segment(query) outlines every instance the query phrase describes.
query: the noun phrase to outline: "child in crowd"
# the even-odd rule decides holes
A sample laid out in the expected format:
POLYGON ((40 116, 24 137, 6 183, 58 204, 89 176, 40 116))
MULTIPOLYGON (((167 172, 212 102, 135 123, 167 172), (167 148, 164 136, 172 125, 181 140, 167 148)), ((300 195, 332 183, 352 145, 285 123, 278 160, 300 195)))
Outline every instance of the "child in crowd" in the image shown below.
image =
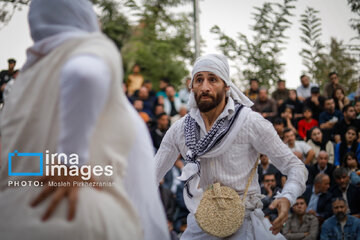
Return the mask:
POLYGON ((304 118, 299 121, 298 124, 298 133, 300 137, 304 140, 308 139, 307 138, 307 131, 308 131, 314 127, 318 126, 318 121, 312 118, 312 112, 311 108, 307 107, 305 107, 303 111, 303 114, 304 118))

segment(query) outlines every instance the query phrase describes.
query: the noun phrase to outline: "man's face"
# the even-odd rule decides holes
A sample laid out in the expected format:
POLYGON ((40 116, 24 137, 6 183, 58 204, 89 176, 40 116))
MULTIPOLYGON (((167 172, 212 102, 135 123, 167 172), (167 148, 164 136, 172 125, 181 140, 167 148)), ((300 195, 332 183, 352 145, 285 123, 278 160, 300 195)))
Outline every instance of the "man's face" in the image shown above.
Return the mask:
POLYGON ((174 97, 176 92, 175 91, 174 87, 170 86, 166 87, 166 94, 168 98, 173 98, 174 97))
POLYGON ((142 111, 143 109, 143 101, 139 100, 136 100, 133 105, 134 105, 134 108, 138 111, 142 111))
POLYGON ((308 76, 305 76, 301 78, 301 83, 303 87, 307 88, 309 85, 310 81, 308 76))
POLYGON ((276 186, 276 180, 274 175, 273 174, 271 175, 265 175, 264 178, 264 184, 266 184, 270 185, 270 186, 273 190, 276 186))
POLYGON ((324 193, 326 193, 328 190, 330 186, 330 178, 327 176, 325 176, 323 177, 321 182, 316 184, 316 186, 319 191, 319 192, 324 193))
POLYGON ((160 89, 165 90, 165 89, 168 85, 168 83, 163 80, 160 80, 160 81, 159 85, 160 89))
POLYGON ((286 132, 284 135, 284 141, 285 143, 293 145, 295 142, 295 133, 294 135, 293 131, 288 131, 290 132, 286 132))
POLYGON ((158 124, 158 128, 161 130, 167 130, 169 126, 169 119, 167 115, 164 115, 162 116, 157 120, 158 124))
POLYGON ((335 108, 335 103, 333 99, 327 99, 325 102, 325 109, 329 112, 331 113, 334 112, 335 108))
POLYGON ((8 69, 11 71, 13 71, 15 67, 16 63, 10 62, 12 63, 8 63, 8 69))
POLYGON ((328 160, 328 154, 325 152, 320 152, 317 159, 318 163, 318 166, 322 169, 323 169, 327 166, 328 160))
POLYGON ((293 210, 296 215, 300 215, 301 216, 305 214, 307 206, 305 200, 300 198, 301 199, 297 199, 296 202, 293 207, 293 210))
POLYGON ((194 81, 192 87, 197 105, 201 113, 202 112, 208 112, 213 109, 217 107, 221 102, 225 100, 226 92, 230 87, 227 87, 222 79, 216 75, 210 72, 198 72, 194 77, 194 81))
POLYGON ((338 84, 339 80, 337 74, 332 74, 329 78, 331 79, 329 80, 333 83, 331 84, 338 84))
POLYGON ((260 157, 261 163, 262 165, 266 165, 267 164, 269 160, 267 156, 263 154, 261 154, 260 157))
POLYGON ((137 94, 139 94, 139 98, 143 100, 146 100, 148 98, 149 94, 148 89, 144 86, 139 89, 139 93, 137 94))
POLYGON ((260 90, 259 91, 259 95, 258 96, 260 101, 266 101, 268 99, 267 90, 266 89, 262 89, 260 90))
POLYGON ((334 214, 339 221, 343 220, 346 216, 347 207, 344 201, 340 200, 337 200, 332 203, 332 209, 334 214))
POLYGON ((285 88, 285 82, 283 81, 279 81, 277 85, 279 90, 284 90, 285 88))
POLYGON ((345 191, 349 183, 349 176, 345 174, 344 174, 338 178, 335 178, 335 180, 337 184, 341 189, 343 191, 345 191))
POLYGON ((278 134, 279 135, 281 136, 284 130, 284 124, 282 123, 280 124, 274 124, 274 127, 276 131, 278 134))
POLYGON ((344 117, 349 120, 353 120, 356 119, 356 115, 355 108, 351 106, 352 107, 348 107, 347 111, 344 112, 344 117))
POLYGON ((305 110, 304 113, 304 118, 306 119, 310 119, 312 117, 312 113, 311 110, 305 110))
POLYGON ((134 73, 139 73, 140 72, 140 68, 139 65, 134 65, 133 70, 134 73))
POLYGON ((296 101, 296 96, 297 98, 296 91, 292 90, 291 90, 289 92, 289 99, 293 101, 296 101))
POLYGON ((357 115, 360 114, 360 101, 357 101, 354 107, 355 110, 357 115))
POLYGON ((254 80, 250 82, 250 87, 253 91, 257 91, 259 87, 259 85, 257 81, 254 80))

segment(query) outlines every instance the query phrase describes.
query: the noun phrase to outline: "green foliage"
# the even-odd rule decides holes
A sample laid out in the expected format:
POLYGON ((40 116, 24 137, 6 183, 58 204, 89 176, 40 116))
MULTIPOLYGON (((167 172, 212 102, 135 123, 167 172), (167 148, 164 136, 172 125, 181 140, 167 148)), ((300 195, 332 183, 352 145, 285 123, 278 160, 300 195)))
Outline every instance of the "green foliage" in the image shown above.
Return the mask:
POLYGON ((315 77, 319 82, 321 88, 329 81, 328 74, 333 71, 337 72, 339 76, 339 80, 347 89, 349 93, 355 91, 358 81, 356 77, 357 72, 355 67, 354 67, 357 62, 356 59, 352 58, 344 46, 342 41, 338 41, 333 38, 331 40, 329 53, 322 53, 320 56, 320 60, 316 62, 316 68, 315 77))
POLYGON ((350 20, 351 26, 354 30, 356 30, 358 35, 357 38, 358 39, 360 39, 360 16, 360 4, 359 0, 348 0, 348 4, 350 5, 351 9, 352 12, 358 15, 358 17, 357 18, 353 18, 350 20))
POLYGON ((138 26, 133 27, 131 36, 122 49, 125 66, 126 75, 130 74, 132 66, 136 63, 140 65, 142 69, 142 73, 145 79, 152 81, 156 88, 160 79, 165 77, 170 79, 171 83, 178 86, 188 73, 185 63, 185 60, 192 61, 194 57, 194 53, 190 47, 192 28, 191 30, 190 16, 185 14, 172 14, 169 8, 176 6, 183 1, 177 0, 167 1, 163 0, 161 1, 145 1, 138 14, 140 18, 138 26))
POLYGON ((303 59, 303 64, 307 67, 307 72, 319 85, 322 79, 317 79, 315 75, 317 70, 316 68, 316 64, 320 59, 321 51, 324 47, 320 40, 321 32, 321 18, 317 17, 318 11, 310 7, 308 7, 305 11, 300 17, 301 17, 300 21, 301 25, 300 29, 303 35, 299 38, 306 44, 306 48, 301 49, 300 55, 303 59))
POLYGON ((274 86, 276 81, 280 79, 284 71, 283 67, 285 64, 280 61, 279 58, 286 42, 287 36, 285 36, 285 32, 291 25, 289 19, 292 15, 291 10, 296 7, 292 4, 297 0, 283 0, 283 3, 266 2, 260 7, 255 7, 255 11, 253 14, 253 18, 256 22, 251 27, 255 34, 251 41, 246 35, 239 33, 238 41, 237 41, 226 35, 218 26, 214 26, 211 30, 211 32, 217 35, 220 42, 218 46, 220 50, 232 60, 238 60, 245 64, 246 68, 240 70, 246 79, 254 78, 258 78, 265 87, 274 86))

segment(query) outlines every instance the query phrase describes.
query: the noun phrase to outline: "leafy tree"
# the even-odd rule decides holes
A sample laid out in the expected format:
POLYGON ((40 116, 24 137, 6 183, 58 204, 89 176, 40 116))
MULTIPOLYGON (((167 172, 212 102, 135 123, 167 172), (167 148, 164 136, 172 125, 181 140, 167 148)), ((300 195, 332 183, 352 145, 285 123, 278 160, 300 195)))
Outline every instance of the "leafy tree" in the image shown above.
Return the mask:
POLYGON ((306 48, 301 49, 300 55, 303 59, 303 63, 307 69, 307 74, 311 75, 312 78, 319 84, 321 81, 321 79, 316 79, 316 64, 320 59, 321 51, 324 47, 320 40, 321 32, 321 18, 317 17, 318 11, 308 6, 305 12, 299 17, 301 17, 300 21, 301 25, 300 29, 303 35, 299 38, 306 44, 306 48))
POLYGON ((11 19, 16 10, 21 10, 21 7, 25 5, 29 4, 30 0, 0 0, 0 29, 6 25, 11 19))
POLYGON ((357 62, 357 60, 351 57, 351 56, 347 51, 342 41, 337 41, 334 37, 331 40, 329 53, 322 53, 320 56, 320 60, 316 62, 316 66, 315 79, 317 79, 321 88, 329 81, 328 74, 333 71, 337 72, 339 76, 339 82, 346 86, 349 93, 355 90, 358 83, 358 79, 356 77, 357 71, 355 67, 354 67, 357 62))
MULTIPOLYGON (((190 14, 181 13, 175 14, 171 12, 171 8, 176 7, 185 2, 191 2, 191 0, 143 0, 141 4, 137 4, 136 0, 92 0, 97 10, 102 27, 103 32, 114 41, 117 46, 121 51, 123 56, 126 76, 130 73, 133 65, 137 62, 142 68, 142 73, 146 79, 150 80, 157 86, 158 81, 162 78, 166 77, 170 79, 172 84, 178 85, 188 73, 185 62, 190 62, 194 60, 194 54, 190 43, 192 38, 191 19, 190 14), (131 23, 129 19, 129 14, 136 17, 140 20, 131 23)), ((15 10, 21 6, 30 4, 30 0, 0 0, 0 4, 6 5, 6 7, 15 10)), ((13 15, 0 6, 0 22, 7 23, 13 15)))
POLYGON ((142 67, 142 73, 146 79, 150 80, 156 84, 160 79, 165 77, 170 79, 171 83, 178 86, 188 72, 186 68, 185 61, 193 61, 194 54, 190 44, 192 37, 192 31, 190 21, 190 16, 185 14, 172 14, 170 9, 178 5, 183 2, 179 0, 161 1, 156 1, 146 0, 142 6, 138 7, 140 20, 137 26, 133 27, 131 36, 129 40, 122 49, 123 56, 127 74, 129 74, 132 66, 136 63, 142 67))
POLYGON ((255 11, 253 14, 253 18, 256 22, 251 27, 255 34, 251 40, 245 34, 239 33, 238 42, 225 34, 218 26, 214 26, 211 30, 211 32, 217 35, 220 42, 218 46, 220 50, 232 60, 238 60, 244 63, 246 67, 245 69, 239 69, 246 79, 254 78, 258 78, 264 86, 268 87, 273 86, 276 81, 280 79, 284 71, 283 67, 285 64, 279 60, 279 58, 284 47, 285 42, 288 37, 284 35, 286 30, 292 25, 289 19, 292 15, 291 10, 296 7, 292 4, 297 0, 283 0, 283 4, 272 2, 266 2, 260 7, 255 7, 255 11))
POLYGON ((351 9, 352 12, 358 15, 358 17, 357 18, 353 18, 350 20, 351 26, 354 30, 356 30, 358 34, 357 38, 360 39, 360 6, 360 2, 357 0, 348 0, 348 4, 350 5, 351 9))

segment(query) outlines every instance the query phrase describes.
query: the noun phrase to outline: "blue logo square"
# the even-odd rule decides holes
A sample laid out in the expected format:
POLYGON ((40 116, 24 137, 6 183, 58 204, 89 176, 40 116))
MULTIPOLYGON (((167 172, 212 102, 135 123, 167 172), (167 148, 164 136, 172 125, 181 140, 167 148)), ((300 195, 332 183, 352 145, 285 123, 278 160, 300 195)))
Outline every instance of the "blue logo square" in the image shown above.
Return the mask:
POLYGON ((8 175, 11 176, 43 176, 43 153, 18 153, 17 149, 16 151, 15 149, 14 153, 9 153, 8 156, 8 175), (39 172, 21 172, 13 173, 12 170, 12 157, 16 157, 14 156, 25 157, 30 157, 28 156, 35 157, 39 157, 40 167, 40 168, 39 172))

